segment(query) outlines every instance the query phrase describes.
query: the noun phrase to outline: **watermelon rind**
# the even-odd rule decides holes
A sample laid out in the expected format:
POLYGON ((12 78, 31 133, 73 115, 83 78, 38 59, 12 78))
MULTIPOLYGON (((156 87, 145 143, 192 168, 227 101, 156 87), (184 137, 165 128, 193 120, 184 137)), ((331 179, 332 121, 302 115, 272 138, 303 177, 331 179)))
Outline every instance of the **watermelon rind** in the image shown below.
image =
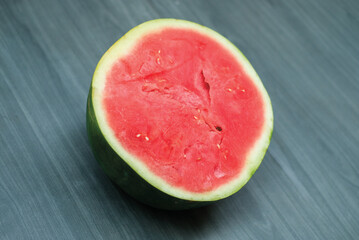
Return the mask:
POLYGON ((146 22, 132 29, 116 42, 103 56, 99 62, 94 73, 88 97, 87 108, 87 129, 89 141, 95 157, 106 174, 122 189, 137 200, 154 207, 163 209, 176 210, 187 209, 206 205, 229 196, 241 189, 249 180, 261 163, 269 145, 273 129, 273 113, 270 99, 259 77, 245 56, 228 40, 217 32, 198 24, 184 20, 172 19, 159 19, 146 22), (107 74, 115 62, 120 58, 125 58, 131 51, 138 41, 148 34, 158 32, 168 27, 173 28, 192 30, 209 37, 216 41, 231 52, 235 58, 240 63, 259 91, 264 103, 264 122, 261 133, 246 157, 244 167, 235 178, 213 190, 205 192, 191 192, 179 187, 173 186, 155 174, 141 161, 124 149, 106 120, 106 116, 102 101, 107 74))

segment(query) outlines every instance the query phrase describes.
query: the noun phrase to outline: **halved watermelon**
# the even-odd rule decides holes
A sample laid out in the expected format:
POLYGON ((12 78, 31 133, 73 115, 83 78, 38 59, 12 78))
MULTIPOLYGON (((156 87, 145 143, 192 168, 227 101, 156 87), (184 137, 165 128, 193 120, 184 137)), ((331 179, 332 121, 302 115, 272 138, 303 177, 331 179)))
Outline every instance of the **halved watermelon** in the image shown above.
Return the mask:
POLYGON ((225 198, 238 191, 250 178, 259 166, 269 145, 273 126, 273 115, 270 99, 258 76, 248 61, 234 45, 218 33, 205 27, 188 21, 171 19, 159 19, 144 23, 131 30, 113 45, 100 60, 94 74, 88 99, 87 112, 87 126, 90 143, 96 158, 108 176, 126 192, 142 202, 158 208, 169 209, 185 209, 204 205, 225 198))

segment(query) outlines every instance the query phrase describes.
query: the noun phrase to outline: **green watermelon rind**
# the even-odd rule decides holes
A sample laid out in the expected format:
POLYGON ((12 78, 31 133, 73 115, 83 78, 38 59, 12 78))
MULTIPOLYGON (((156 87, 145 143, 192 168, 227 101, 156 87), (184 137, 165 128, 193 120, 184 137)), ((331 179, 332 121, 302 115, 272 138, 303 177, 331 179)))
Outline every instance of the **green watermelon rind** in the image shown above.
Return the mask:
POLYGON ((121 38, 103 55, 96 68, 89 93, 87 107, 87 131, 91 147, 97 160, 102 168, 109 177, 126 192, 137 200, 154 207, 163 209, 176 210, 186 209, 203 206, 232 195, 243 187, 248 182, 259 166, 263 159, 269 145, 271 139, 273 128, 273 113, 270 99, 261 81, 245 56, 228 40, 216 32, 198 24, 183 20, 171 19, 159 19, 146 22, 132 29, 121 38), (130 52, 132 46, 143 36, 148 33, 161 30, 164 27, 171 27, 188 28, 199 31, 207 36, 212 37, 230 50, 240 62, 257 86, 263 97, 265 105, 266 119, 261 137, 250 152, 245 168, 241 172, 239 176, 223 187, 210 192, 200 193, 192 193, 185 190, 170 185, 163 180, 156 176, 139 160, 126 151, 117 140, 105 119, 101 103, 101 92, 103 89, 103 83, 107 72, 117 58, 123 57, 130 52))

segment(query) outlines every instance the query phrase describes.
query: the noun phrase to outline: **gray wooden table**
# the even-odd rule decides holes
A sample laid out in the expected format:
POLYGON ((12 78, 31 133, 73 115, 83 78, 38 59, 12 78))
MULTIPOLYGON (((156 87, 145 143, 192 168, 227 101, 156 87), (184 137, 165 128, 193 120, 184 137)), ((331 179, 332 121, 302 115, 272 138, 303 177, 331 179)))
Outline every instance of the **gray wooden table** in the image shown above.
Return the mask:
POLYGON ((57 0, 53 1, 43 0, 0 0, 0 239, 359 239, 359 0, 327 0, 305 1, 284 0, 212 1, 177 1, 57 0), (235 43, 249 59, 259 74, 271 97, 275 116, 275 128, 270 148, 261 166, 249 183, 235 195, 215 205, 190 211, 170 212, 153 209, 138 203, 116 188, 100 169, 89 148, 85 128, 85 110, 87 94, 94 69, 102 54, 129 29, 147 20, 163 17, 170 17, 191 20, 215 29, 235 43))

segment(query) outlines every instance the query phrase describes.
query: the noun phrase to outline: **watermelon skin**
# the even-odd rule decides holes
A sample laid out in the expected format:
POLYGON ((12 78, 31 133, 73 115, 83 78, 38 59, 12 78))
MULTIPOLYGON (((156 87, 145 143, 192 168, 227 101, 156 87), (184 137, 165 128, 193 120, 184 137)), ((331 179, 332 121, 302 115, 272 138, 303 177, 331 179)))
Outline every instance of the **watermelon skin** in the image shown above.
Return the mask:
POLYGON ((183 20, 171 19, 160 19, 147 22, 135 27, 114 44, 104 55, 101 59, 96 68, 89 93, 87 105, 87 129, 89 141, 94 154, 101 167, 114 183, 118 185, 125 192, 139 201, 150 206, 161 209, 172 210, 182 210, 205 206, 227 197, 237 192, 248 182, 259 166, 263 159, 270 142, 273 130, 273 112, 270 99, 258 76, 244 55, 230 42, 222 36, 212 30, 197 24, 183 20), (257 82, 257 86, 261 93, 266 106, 265 113, 266 121, 261 138, 256 142, 255 151, 251 151, 252 154, 247 158, 245 170, 231 183, 229 187, 202 194, 192 193, 181 189, 149 176, 154 174, 134 163, 135 157, 124 150, 118 143, 113 141, 112 133, 108 131, 108 127, 103 112, 99 106, 99 93, 101 86, 98 81, 105 72, 104 67, 113 64, 113 53, 122 54, 117 50, 119 45, 124 46, 121 51, 126 52, 126 48, 132 40, 132 36, 139 36, 148 29, 154 29, 163 24, 166 26, 178 25, 192 28, 198 30, 206 35, 213 36, 222 44, 227 46, 234 53, 241 63, 249 72, 248 74, 257 82))
POLYGON ((94 110, 92 99, 92 86, 89 92, 87 103, 86 123, 87 121, 87 132, 90 144, 96 159, 109 178, 123 190, 132 197, 143 203, 156 208, 168 210, 184 210, 208 205, 216 201, 191 201, 177 198, 169 195, 159 190, 151 185, 140 176, 117 154, 106 140, 99 127, 94 110))

